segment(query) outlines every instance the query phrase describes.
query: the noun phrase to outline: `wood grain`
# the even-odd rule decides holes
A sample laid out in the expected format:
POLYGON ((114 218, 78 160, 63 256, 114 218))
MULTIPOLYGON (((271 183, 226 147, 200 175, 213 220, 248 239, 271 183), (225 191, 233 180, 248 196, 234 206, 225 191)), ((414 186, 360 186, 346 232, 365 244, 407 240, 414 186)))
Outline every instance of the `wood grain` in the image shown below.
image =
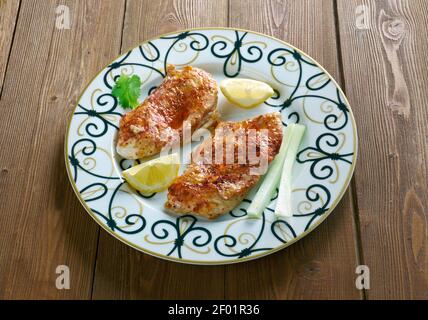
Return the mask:
POLYGON ((20 13, 0 103, 0 145, 2 149, 0 156, 0 222, 2 229, 0 236, 0 299, 90 298, 98 232, 98 227, 87 214, 74 195, 67 177, 64 162, 64 135, 67 123, 81 91, 96 72, 119 52, 124 5, 124 1, 111 1, 100 6, 98 1, 26 1, 21 4, 20 13), (71 29, 60 29, 55 28, 56 16, 55 11, 59 3, 69 6, 71 17, 71 29), (67 265, 70 269, 70 290, 58 290, 54 284, 57 276, 55 272, 57 265, 67 265))
MULTIPOLYGON (((95 299, 222 299, 224 295, 224 266, 193 266, 174 263, 155 258, 132 249, 114 239, 105 232, 101 232, 97 259, 93 297, 95 299)), ((227 26, 227 0, 215 1, 196 0, 176 1, 169 0, 157 1, 132 1, 127 2, 122 42, 122 52, 134 47, 143 41, 160 34, 182 29, 200 26, 227 26)))
MULTIPOLYGON (((360 299, 362 294, 355 288, 355 269, 358 264, 356 252, 357 248, 352 205, 348 191, 339 205, 325 222, 308 236, 291 246, 273 255, 243 264, 226 266, 226 298, 238 299, 360 299)), ((305 51, 320 62, 336 79, 340 79, 339 72, 333 5, 333 1, 263 1, 235 0, 230 2, 230 25, 269 34, 286 41, 305 51)))
POLYGON ((8 0, 0 0, 0 98, 2 91, 4 76, 6 69, 7 63, 9 58, 9 54, 15 29, 15 25, 18 15, 20 1, 8 0))
POLYGON ((428 181, 427 177, 428 157, 428 113, 427 109, 428 93, 424 86, 428 78, 428 70, 426 64, 426 53, 428 49, 427 2, 420 0, 403 1, 337 1, 342 49, 344 75, 346 79, 346 89, 352 104, 359 127, 360 155, 355 175, 356 193, 358 202, 364 260, 371 270, 371 287, 367 294, 370 299, 428 299, 428 181))

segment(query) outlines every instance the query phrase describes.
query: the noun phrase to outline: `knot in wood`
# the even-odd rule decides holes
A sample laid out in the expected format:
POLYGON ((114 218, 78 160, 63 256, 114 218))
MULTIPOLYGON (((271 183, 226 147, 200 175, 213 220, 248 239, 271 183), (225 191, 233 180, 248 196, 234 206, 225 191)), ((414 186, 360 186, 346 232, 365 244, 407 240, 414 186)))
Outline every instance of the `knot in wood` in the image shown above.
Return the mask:
POLYGON ((382 31, 385 37, 391 40, 396 41, 401 41, 405 35, 406 31, 406 25, 404 21, 399 18, 390 18, 390 16, 387 20, 382 23, 382 31))

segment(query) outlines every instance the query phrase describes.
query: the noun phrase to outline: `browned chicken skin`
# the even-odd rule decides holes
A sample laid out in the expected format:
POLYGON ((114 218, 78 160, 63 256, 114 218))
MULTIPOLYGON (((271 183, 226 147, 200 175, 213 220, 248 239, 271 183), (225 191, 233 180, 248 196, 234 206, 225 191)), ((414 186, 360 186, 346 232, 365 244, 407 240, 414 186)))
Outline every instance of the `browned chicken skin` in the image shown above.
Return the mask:
MULTIPOLYGON (((224 162, 220 164, 213 163, 208 165, 204 160, 204 152, 206 144, 212 144, 212 154, 215 155, 215 138, 204 141, 194 154, 194 158, 182 176, 178 177, 168 189, 168 198, 165 206, 168 210, 180 214, 193 214, 203 216, 210 219, 214 219, 221 215, 227 213, 240 203, 253 186, 259 181, 261 175, 250 174, 250 170, 253 165, 249 163, 247 158, 245 164, 239 164, 237 158, 237 150, 240 146, 239 139, 235 139, 234 148, 234 161, 231 165, 224 162)), ((267 151, 269 164, 279 151, 282 140, 282 125, 280 113, 276 113, 262 115, 242 122, 221 122, 216 129, 216 135, 219 128, 230 129, 234 132, 242 128, 246 132, 250 129, 255 129, 258 134, 261 129, 268 129, 267 151)), ((255 143, 258 149, 262 140, 257 138, 255 143)), ((223 155, 227 154, 224 149, 223 155)), ((249 142, 246 140, 247 147, 249 142)))
POLYGON ((215 123, 217 116, 217 84, 210 74, 200 69, 187 66, 180 70, 175 70, 174 66, 168 64, 167 75, 159 86, 139 107, 123 116, 120 122, 120 127, 118 135, 117 152, 126 159, 136 159, 141 158, 159 153, 171 140, 182 139, 182 126, 184 121, 188 121, 191 126, 192 132, 200 127, 215 123))

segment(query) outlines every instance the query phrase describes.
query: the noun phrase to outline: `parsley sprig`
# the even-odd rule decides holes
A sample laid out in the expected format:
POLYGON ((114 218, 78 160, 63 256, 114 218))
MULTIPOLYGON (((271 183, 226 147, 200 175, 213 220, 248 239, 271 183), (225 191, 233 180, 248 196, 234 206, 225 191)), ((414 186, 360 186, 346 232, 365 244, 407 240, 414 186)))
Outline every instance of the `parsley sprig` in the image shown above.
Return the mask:
POLYGON ((112 95, 119 100, 119 104, 125 109, 135 109, 139 104, 138 99, 140 95, 141 89, 141 80, 139 76, 135 75, 129 76, 122 74, 117 80, 112 90, 112 95))

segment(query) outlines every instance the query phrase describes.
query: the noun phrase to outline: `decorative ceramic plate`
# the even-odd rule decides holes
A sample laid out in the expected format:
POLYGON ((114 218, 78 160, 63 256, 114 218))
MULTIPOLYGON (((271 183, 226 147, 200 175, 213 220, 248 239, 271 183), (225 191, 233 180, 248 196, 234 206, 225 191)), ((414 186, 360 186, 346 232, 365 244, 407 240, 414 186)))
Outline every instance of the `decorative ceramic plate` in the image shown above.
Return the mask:
POLYGON ((187 30, 164 35, 146 42, 119 57, 100 72, 82 94, 69 123, 65 141, 66 166, 71 183, 79 199, 88 212, 106 231, 127 244, 146 253, 162 258, 179 262, 198 264, 223 264, 240 262, 267 255, 286 247, 300 239, 313 230, 328 216, 340 200, 348 185, 355 165, 357 146, 356 126, 350 107, 342 91, 328 73, 315 61, 306 54, 286 43, 272 37, 250 31, 219 28, 187 30), (251 202, 254 192, 250 192, 241 204, 229 213, 213 221, 189 215, 177 216, 167 213, 164 209, 167 192, 148 195, 142 195, 129 187, 122 177, 122 171, 134 165, 134 161, 121 159, 115 151, 115 143, 120 118, 125 112, 110 93, 119 74, 138 74, 143 81, 142 100, 154 88, 162 82, 167 64, 173 64, 177 67, 188 65, 199 67, 211 73, 217 81, 227 78, 239 77, 256 79, 270 84, 275 90, 275 95, 260 106, 253 109, 242 109, 230 104, 219 91, 219 110, 224 120, 241 120, 277 110, 281 113, 284 127, 293 122, 304 124, 307 128, 297 156, 293 171, 293 217, 276 221, 273 211, 275 198, 259 220, 246 218, 246 209, 251 202))

